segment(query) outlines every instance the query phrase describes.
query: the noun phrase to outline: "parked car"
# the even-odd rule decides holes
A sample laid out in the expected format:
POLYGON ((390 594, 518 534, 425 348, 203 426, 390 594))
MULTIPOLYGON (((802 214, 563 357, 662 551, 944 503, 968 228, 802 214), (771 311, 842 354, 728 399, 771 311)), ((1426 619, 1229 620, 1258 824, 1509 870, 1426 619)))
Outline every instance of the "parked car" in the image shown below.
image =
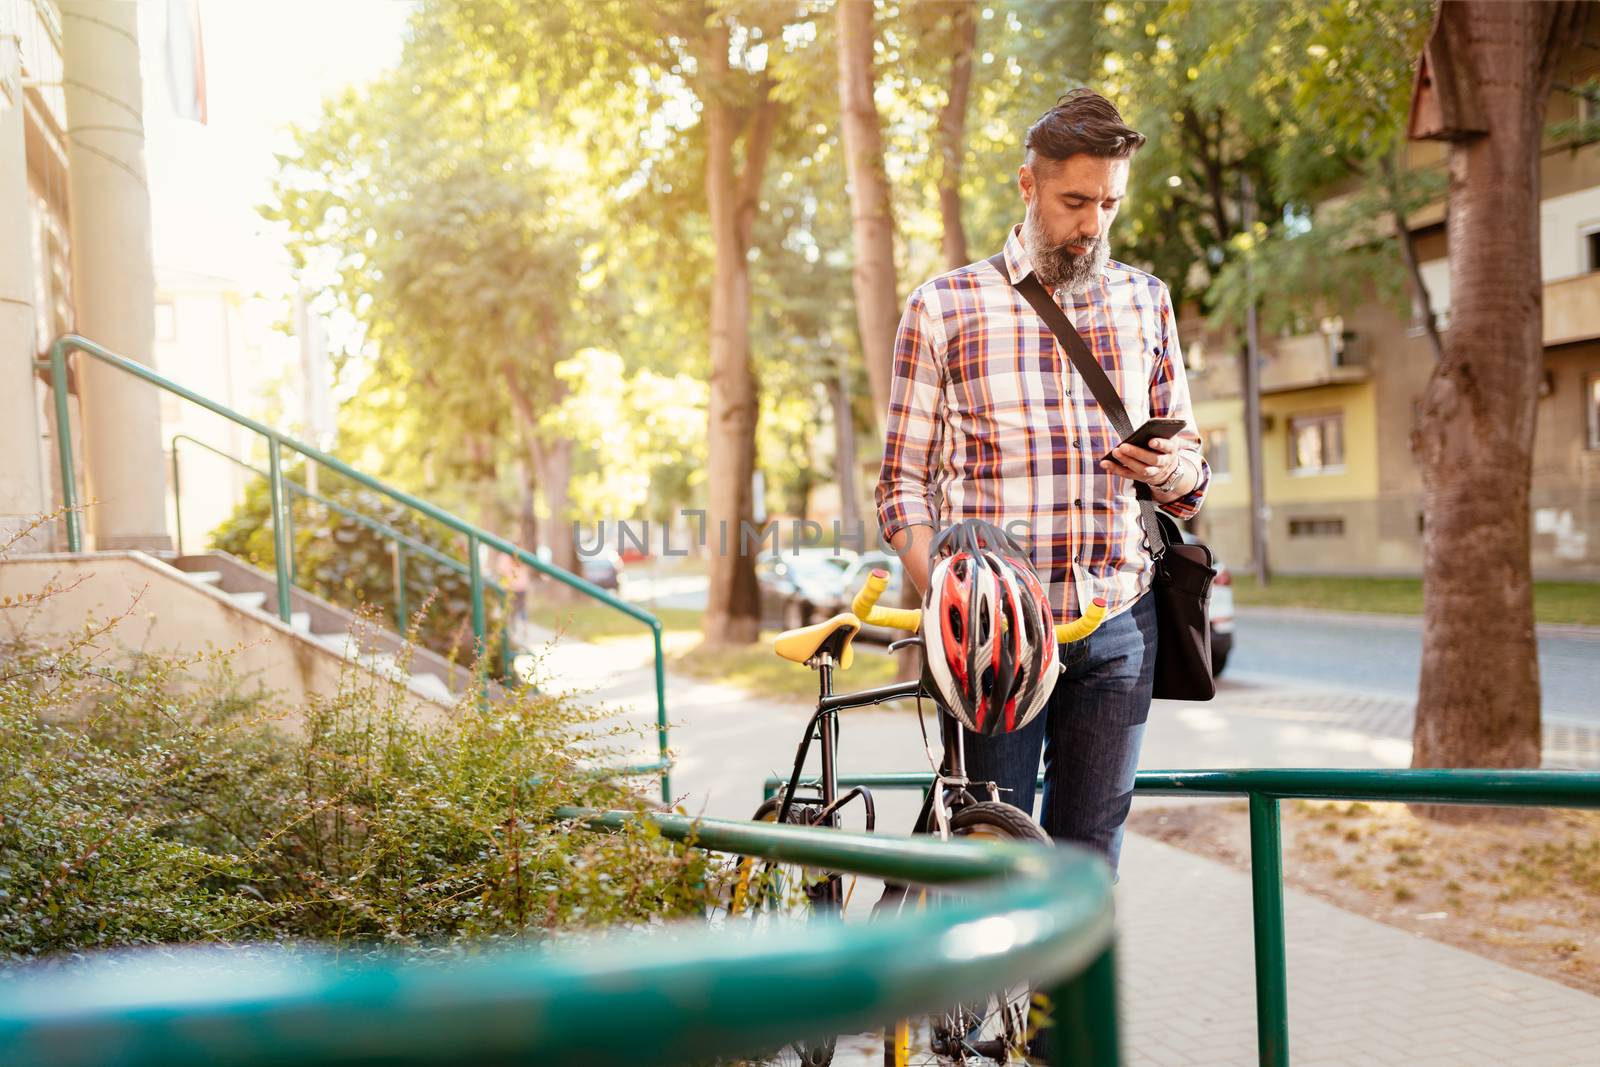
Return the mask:
MULTIPOLYGON (((879 551, 869 551, 854 557, 842 571, 836 591, 832 597, 816 605, 822 618, 850 610, 853 599, 864 585, 870 572, 875 569, 886 569, 890 575, 888 583, 878 602, 886 607, 899 607, 904 578, 903 569, 897 556, 879 551)), ((887 643, 910 635, 902 631, 882 627, 866 625, 860 634, 862 638, 887 643)))
MULTIPOLYGON (((1209 610, 1209 624, 1213 676, 1218 678, 1223 672, 1232 651, 1235 628, 1235 611, 1231 572, 1225 563, 1218 557, 1213 557, 1213 563, 1216 573, 1212 586, 1209 610)), ((1184 530, 1184 540, 1188 543, 1197 543, 1197 538, 1184 530)))
POLYGON ((831 549, 802 549, 763 556, 757 563, 757 578, 761 592, 763 619, 786 629, 802 627, 822 620, 836 613, 843 575, 857 557, 854 552, 836 552, 831 549))
POLYGON ((1213 582, 1210 606, 1210 632, 1213 676, 1220 676, 1225 668, 1233 646, 1235 628, 1234 601, 1231 573, 1225 564, 1219 559, 1213 561, 1217 572, 1213 582))
POLYGON ((588 556, 580 556, 580 574, 585 580, 605 590, 618 591, 620 584, 620 562, 614 553, 607 551, 588 556))

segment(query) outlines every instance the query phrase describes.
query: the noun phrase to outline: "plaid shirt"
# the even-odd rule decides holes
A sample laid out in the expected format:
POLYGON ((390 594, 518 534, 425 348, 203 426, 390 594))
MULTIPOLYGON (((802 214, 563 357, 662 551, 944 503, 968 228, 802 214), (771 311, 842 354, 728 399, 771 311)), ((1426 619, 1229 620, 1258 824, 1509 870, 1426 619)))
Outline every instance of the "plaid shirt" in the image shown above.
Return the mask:
MULTIPOLYGON (((1035 566, 1059 621, 1071 621, 1090 597, 1105 596, 1112 615, 1130 606, 1150 586, 1151 558, 1143 537, 1133 482, 1107 474, 1097 464, 1121 439, 1035 309, 984 260, 938 276, 912 292, 898 330, 884 456, 875 496, 884 538, 910 525, 942 526, 969 517, 1013 528, 1025 545, 1031 536, 1035 566)), ((1170 296, 1165 284, 1145 272, 1111 261, 1098 285, 1077 296, 1054 295, 1120 394, 1134 428, 1153 417, 1181 418, 1190 424, 1178 437, 1201 477, 1194 492, 1162 507, 1179 519, 1196 513, 1210 480, 1193 419, 1170 296)), ((1013 280, 1033 271, 1017 231, 1005 243, 1004 256, 1013 280)))

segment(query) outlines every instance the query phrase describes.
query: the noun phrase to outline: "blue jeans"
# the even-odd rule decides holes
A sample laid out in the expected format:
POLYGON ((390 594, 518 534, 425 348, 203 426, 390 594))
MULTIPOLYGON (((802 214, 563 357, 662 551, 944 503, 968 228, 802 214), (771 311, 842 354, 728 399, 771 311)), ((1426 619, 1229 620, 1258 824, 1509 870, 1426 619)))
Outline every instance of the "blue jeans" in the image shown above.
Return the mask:
POLYGON ((1106 622, 1085 641, 1061 647, 1064 669, 1045 709, 1020 731, 987 737, 965 732, 966 771, 972 781, 993 781, 1006 791, 1001 798, 1030 813, 1034 810, 1035 788, 1042 748, 1045 780, 1040 823, 1056 839, 1074 842, 1104 854, 1115 872, 1119 860, 1125 822, 1130 809, 1141 743, 1151 702, 1157 636, 1154 598, 1146 594, 1132 607, 1106 622))

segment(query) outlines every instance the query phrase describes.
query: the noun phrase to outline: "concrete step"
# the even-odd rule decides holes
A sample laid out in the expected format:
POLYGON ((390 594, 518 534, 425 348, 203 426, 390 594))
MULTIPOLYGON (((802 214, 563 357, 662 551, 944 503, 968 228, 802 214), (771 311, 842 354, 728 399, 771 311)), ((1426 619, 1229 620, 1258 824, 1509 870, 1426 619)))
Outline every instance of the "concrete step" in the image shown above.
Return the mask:
POLYGON ((242 606, 256 610, 265 610, 267 594, 260 591, 229 593, 230 598, 242 606))
POLYGON ((455 701, 455 695, 451 691, 442 678, 434 674, 428 673, 419 673, 412 676, 413 688, 421 690, 424 694, 441 703, 449 705, 455 701))
POLYGON ((317 633, 311 632, 307 635, 318 643, 342 655, 346 654, 350 644, 350 640, 347 634, 335 632, 317 633))

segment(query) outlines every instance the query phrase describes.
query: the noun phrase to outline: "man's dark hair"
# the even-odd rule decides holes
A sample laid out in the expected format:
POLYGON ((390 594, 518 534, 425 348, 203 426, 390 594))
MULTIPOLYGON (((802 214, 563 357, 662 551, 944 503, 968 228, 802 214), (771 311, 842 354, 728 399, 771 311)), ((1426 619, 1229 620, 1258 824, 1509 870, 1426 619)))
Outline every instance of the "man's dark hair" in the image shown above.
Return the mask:
POLYGON ((1058 162, 1077 154, 1087 154, 1098 158, 1128 159, 1147 141, 1144 136, 1126 125, 1118 110, 1108 99, 1088 88, 1077 88, 1059 98, 1056 105, 1039 118, 1027 131, 1025 145, 1028 163, 1032 165, 1040 158, 1058 162))

